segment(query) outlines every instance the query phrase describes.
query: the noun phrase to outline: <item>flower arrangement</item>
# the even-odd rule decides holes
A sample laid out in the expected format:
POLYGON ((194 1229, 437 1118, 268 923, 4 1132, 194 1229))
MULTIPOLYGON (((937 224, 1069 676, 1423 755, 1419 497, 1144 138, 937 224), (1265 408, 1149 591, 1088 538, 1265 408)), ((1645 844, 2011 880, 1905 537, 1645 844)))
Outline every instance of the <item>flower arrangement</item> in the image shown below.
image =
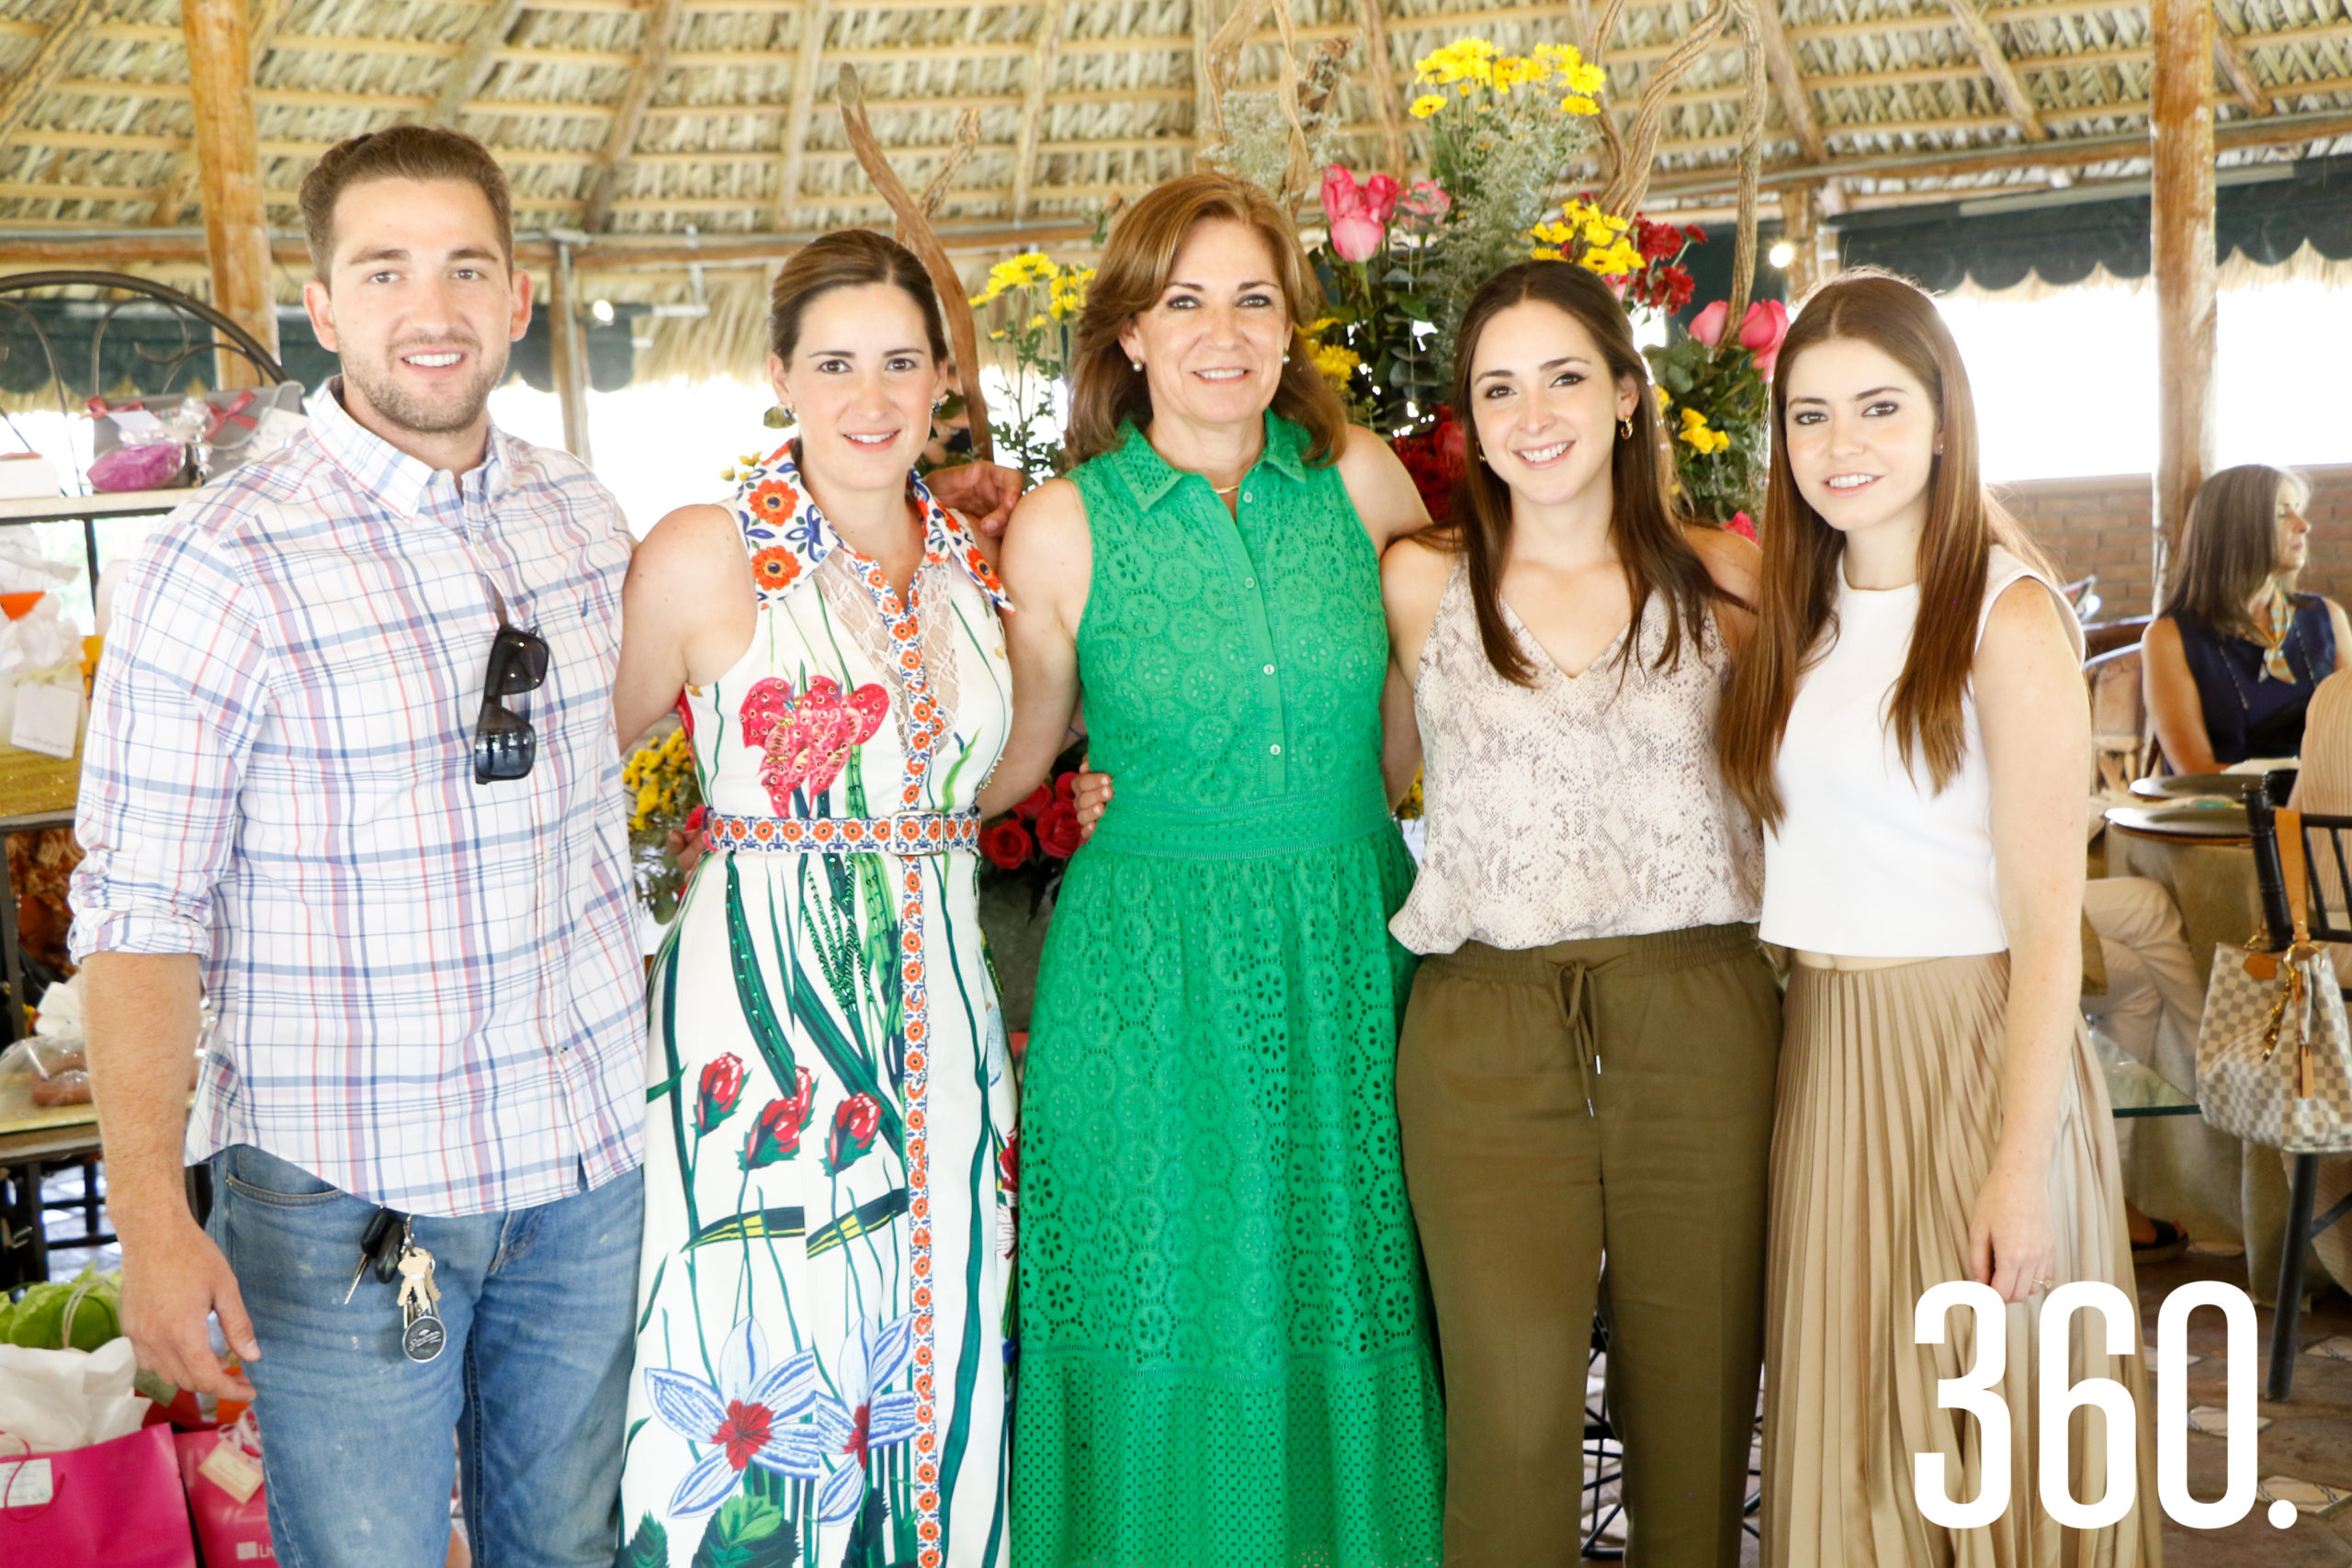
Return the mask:
MULTIPOLYGON (((1093 268, 1059 265, 1041 252, 1027 252, 992 265, 982 291, 969 299, 976 310, 988 310, 998 321, 988 335, 1007 347, 1012 358, 1010 400, 989 421, 1000 460, 1035 475, 1060 471, 1059 432, 1066 412, 1063 403, 1077 319, 1084 306, 1087 286, 1095 275, 1093 268)), ((952 419, 957 410, 944 411, 952 419)))
POLYGON ((1770 408, 1768 383, 1790 321, 1785 305, 1775 299, 1750 305, 1728 349, 1721 348, 1727 321, 1728 305, 1719 299, 1700 311, 1686 335, 1667 346, 1646 349, 1662 412, 1671 431, 1677 481, 1685 504, 1695 516, 1752 535, 1751 513, 1759 507, 1768 463, 1770 408))
POLYGON ((1077 772, 1083 760, 1082 743, 1057 758, 1051 778, 1013 807, 1011 813, 984 827, 979 836, 981 854, 990 869, 982 874, 993 881, 1025 880, 1031 888, 1033 915, 1055 895, 1068 862, 1083 841, 1074 803, 1077 772))
POLYGON ((1468 37, 1448 44, 1419 62, 1412 113, 1429 128, 1431 175, 1406 186, 1382 173, 1364 179, 1336 164, 1326 169, 1320 194, 1328 238, 1309 250, 1330 312, 1314 326, 1317 365, 1337 384, 1357 419, 1395 436, 1424 423, 1452 378, 1451 346, 1460 311, 1480 279, 1523 251, 1527 231, 1544 217, 1559 173, 1592 142, 1604 73, 1569 45, 1542 45, 1527 57, 1503 55, 1487 40, 1468 37))
POLYGON ((658 923, 673 919, 686 879, 667 842, 673 831, 698 829, 706 811, 690 734, 682 727, 633 753, 623 765, 622 778, 630 801, 628 829, 638 892, 658 923))
POLYGON ((1673 314, 1685 307, 1693 296, 1694 281, 1679 259, 1690 245, 1706 242, 1703 229, 1656 222, 1637 213, 1630 219, 1617 217, 1596 207, 1587 196, 1566 203, 1560 219, 1535 225, 1527 235, 1537 243, 1529 254, 1538 259, 1569 259, 1601 276, 1628 305, 1673 314))

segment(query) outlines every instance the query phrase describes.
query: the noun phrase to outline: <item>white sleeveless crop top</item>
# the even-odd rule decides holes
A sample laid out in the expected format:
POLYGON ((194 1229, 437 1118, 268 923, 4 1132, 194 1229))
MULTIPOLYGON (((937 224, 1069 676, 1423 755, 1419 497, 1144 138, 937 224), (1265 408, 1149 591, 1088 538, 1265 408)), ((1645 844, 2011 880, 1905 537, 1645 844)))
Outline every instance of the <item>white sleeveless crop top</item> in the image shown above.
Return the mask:
MULTIPOLYGON (((1802 676, 1774 772, 1785 815, 1779 828, 1766 833, 1761 939, 1795 949, 1854 957, 1954 957, 2002 952, 2009 946, 1997 896, 1990 816, 1990 786, 1972 682, 1962 697, 1963 752, 1960 770, 1939 794, 1931 791, 1922 759, 1917 778, 1905 767, 1887 717, 1918 614, 1921 586, 1866 592, 1847 585, 1840 571, 1830 649, 1802 676)), ((1978 639, 2000 594, 2022 577, 2054 585, 1997 545, 1990 550, 1978 639)), ((2080 626, 2060 599, 2078 658, 2083 646, 2080 626)))

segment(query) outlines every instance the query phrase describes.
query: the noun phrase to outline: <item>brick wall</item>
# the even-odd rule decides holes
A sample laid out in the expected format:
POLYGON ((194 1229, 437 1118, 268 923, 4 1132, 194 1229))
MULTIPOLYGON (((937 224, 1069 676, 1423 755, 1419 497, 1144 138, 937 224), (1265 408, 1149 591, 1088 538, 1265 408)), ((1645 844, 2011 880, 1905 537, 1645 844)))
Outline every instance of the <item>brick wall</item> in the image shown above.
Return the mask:
MULTIPOLYGON (((1995 487, 1996 493, 2069 581, 2096 571, 2103 604, 2100 620, 2149 613, 2151 562, 2151 479, 2144 474, 2025 481, 1995 487)), ((2352 465, 2302 468, 2312 482, 2310 560, 2300 587, 2352 604, 2352 465)))

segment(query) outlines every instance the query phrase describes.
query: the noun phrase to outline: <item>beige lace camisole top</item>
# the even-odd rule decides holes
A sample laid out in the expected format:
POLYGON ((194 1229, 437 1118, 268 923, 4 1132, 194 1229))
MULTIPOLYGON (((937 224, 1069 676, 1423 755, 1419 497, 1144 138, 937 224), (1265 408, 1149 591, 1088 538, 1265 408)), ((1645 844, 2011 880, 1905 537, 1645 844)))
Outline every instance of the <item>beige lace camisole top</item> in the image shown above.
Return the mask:
POLYGON ((1696 649, 1687 626, 1679 660, 1671 670, 1656 667, 1668 623, 1665 597, 1653 592, 1635 628, 1635 659, 1619 665, 1623 635, 1580 676, 1566 677, 1506 604, 1503 615, 1537 672, 1532 689, 1510 682, 1492 670, 1481 643, 1464 564, 1455 562, 1417 668, 1415 706, 1424 753, 1425 847, 1419 878, 1390 930, 1404 946, 1421 954, 1453 952, 1468 940, 1509 950, 1758 919, 1762 854, 1758 832, 1726 791, 1713 739, 1728 655, 1712 621, 1696 649))

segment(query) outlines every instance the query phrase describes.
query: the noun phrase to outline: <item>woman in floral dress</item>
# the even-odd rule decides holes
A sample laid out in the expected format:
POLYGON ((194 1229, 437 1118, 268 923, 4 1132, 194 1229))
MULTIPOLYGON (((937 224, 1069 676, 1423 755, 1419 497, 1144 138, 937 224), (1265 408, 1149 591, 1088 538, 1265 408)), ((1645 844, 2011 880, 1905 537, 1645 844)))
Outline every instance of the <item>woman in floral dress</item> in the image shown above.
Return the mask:
POLYGON ((624 1477, 625 1563, 997 1564, 1006 1554, 1006 1348, 1014 1170, 1012 1090, 975 905, 978 804, 1008 730, 1009 692, 998 581, 967 531, 910 473, 947 383, 939 306, 920 262, 890 240, 850 231, 797 252, 774 286, 770 373, 798 438, 741 468, 731 502, 673 512, 641 544, 628 581, 617 722, 627 737, 655 720, 680 691, 710 818, 709 844, 651 977, 646 1236, 624 1477))

